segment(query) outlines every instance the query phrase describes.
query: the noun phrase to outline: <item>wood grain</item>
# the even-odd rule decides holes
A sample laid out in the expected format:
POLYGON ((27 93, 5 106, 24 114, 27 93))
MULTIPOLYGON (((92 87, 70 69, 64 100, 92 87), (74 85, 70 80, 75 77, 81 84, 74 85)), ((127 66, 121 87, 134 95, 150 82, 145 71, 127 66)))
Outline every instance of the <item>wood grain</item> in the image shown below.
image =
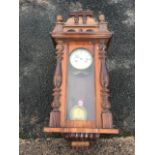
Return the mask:
POLYGON ((51 133, 92 133, 107 134, 118 134, 119 132, 119 130, 117 129, 98 129, 84 128, 53 128, 45 127, 44 130, 44 132, 51 133))

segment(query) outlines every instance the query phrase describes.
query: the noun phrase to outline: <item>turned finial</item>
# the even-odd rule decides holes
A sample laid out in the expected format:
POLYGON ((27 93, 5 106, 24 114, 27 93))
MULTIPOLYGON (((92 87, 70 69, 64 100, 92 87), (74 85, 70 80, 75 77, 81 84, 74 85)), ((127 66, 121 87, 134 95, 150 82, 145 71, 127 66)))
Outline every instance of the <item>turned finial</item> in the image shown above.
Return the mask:
POLYGON ((102 23, 105 22, 105 18, 104 14, 100 14, 99 16, 99 20, 101 24, 102 23))
POLYGON ((56 18, 56 22, 62 22, 63 21, 63 17, 60 15, 59 14, 56 18))

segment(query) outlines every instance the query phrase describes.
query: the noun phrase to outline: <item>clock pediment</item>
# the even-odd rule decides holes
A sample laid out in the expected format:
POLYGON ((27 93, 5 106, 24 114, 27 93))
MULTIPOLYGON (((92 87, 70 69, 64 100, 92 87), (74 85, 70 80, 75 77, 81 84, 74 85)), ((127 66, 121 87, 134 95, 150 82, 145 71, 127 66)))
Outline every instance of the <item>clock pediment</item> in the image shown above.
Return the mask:
POLYGON ((62 16, 57 16, 56 25, 54 29, 51 33, 52 37, 56 38, 57 37, 63 37, 63 35, 67 35, 78 34, 83 36, 86 35, 96 35, 97 38, 102 38, 109 37, 109 39, 112 35, 112 34, 108 29, 108 24, 105 20, 105 18, 103 14, 99 16, 98 20, 95 19, 92 11, 80 11, 78 12, 71 12, 69 17, 66 22, 64 22, 62 16))

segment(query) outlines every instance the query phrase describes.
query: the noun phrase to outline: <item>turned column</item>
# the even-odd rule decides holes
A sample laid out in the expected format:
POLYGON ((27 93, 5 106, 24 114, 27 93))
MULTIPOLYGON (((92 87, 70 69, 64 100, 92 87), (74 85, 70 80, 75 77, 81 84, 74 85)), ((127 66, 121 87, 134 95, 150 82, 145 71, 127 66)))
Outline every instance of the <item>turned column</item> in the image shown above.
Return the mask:
POLYGON ((56 68, 54 76, 54 81, 53 79, 54 86, 53 93, 54 99, 51 105, 53 110, 51 111, 50 115, 50 119, 49 126, 52 127, 60 127, 60 111, 59 109, 61 105, 60 104, 61 89, 62 79, 62 66, 61 62, 63 58, 63 51, 64 49, 63 42, 59 40, 60 41, 57 41, 56 49, 57 61, 56 68))
POLYGON ((112 128, 112 122, 113 124, 112 118, 112 114, 110 110, 111 106, 109 99, 109 77, 106 64, 107 53, 106 49, 107 47, 105 42, 103 41, 105 40, 101 40, 100 43, 99 48, 100 52, 99 50, 99 56, 101 63, 100 80, 101 88, 102 106, 102 112, 101 116, 102 120, 102 127, 105 128, 112 128))

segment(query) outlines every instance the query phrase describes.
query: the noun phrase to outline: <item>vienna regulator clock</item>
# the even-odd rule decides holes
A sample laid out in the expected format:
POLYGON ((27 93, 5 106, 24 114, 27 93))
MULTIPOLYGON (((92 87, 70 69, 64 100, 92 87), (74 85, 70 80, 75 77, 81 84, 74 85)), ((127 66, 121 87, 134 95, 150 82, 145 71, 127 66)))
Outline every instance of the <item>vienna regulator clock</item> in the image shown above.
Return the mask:
POLYGON ((57 16, 55 29, 51 32, 51 36, 56 44, 56 49, 57 61, 55 73, 54 78, 54 92, 53 94, 54 98, 52 104, 51 103, 52 109, 50 116, 49 127, 44 127, 44 132, 49 133, 61 133, 64 137, 66 139, 70 141, 73 148, 87 147, 102 134, 118 134, 119 130, 113 128, 112 114, 110 110, 111 105, 109 99, 109 78, 106 63, 107 51, 108 47, 112 34, 108 29, 105 19, 104 15, 99 15, 99 21, 96 21, 93 17, 93 13, 90 11, 79 11, 75 12, 72 12, 66 22, 63 22, 62 16, 57 16))

